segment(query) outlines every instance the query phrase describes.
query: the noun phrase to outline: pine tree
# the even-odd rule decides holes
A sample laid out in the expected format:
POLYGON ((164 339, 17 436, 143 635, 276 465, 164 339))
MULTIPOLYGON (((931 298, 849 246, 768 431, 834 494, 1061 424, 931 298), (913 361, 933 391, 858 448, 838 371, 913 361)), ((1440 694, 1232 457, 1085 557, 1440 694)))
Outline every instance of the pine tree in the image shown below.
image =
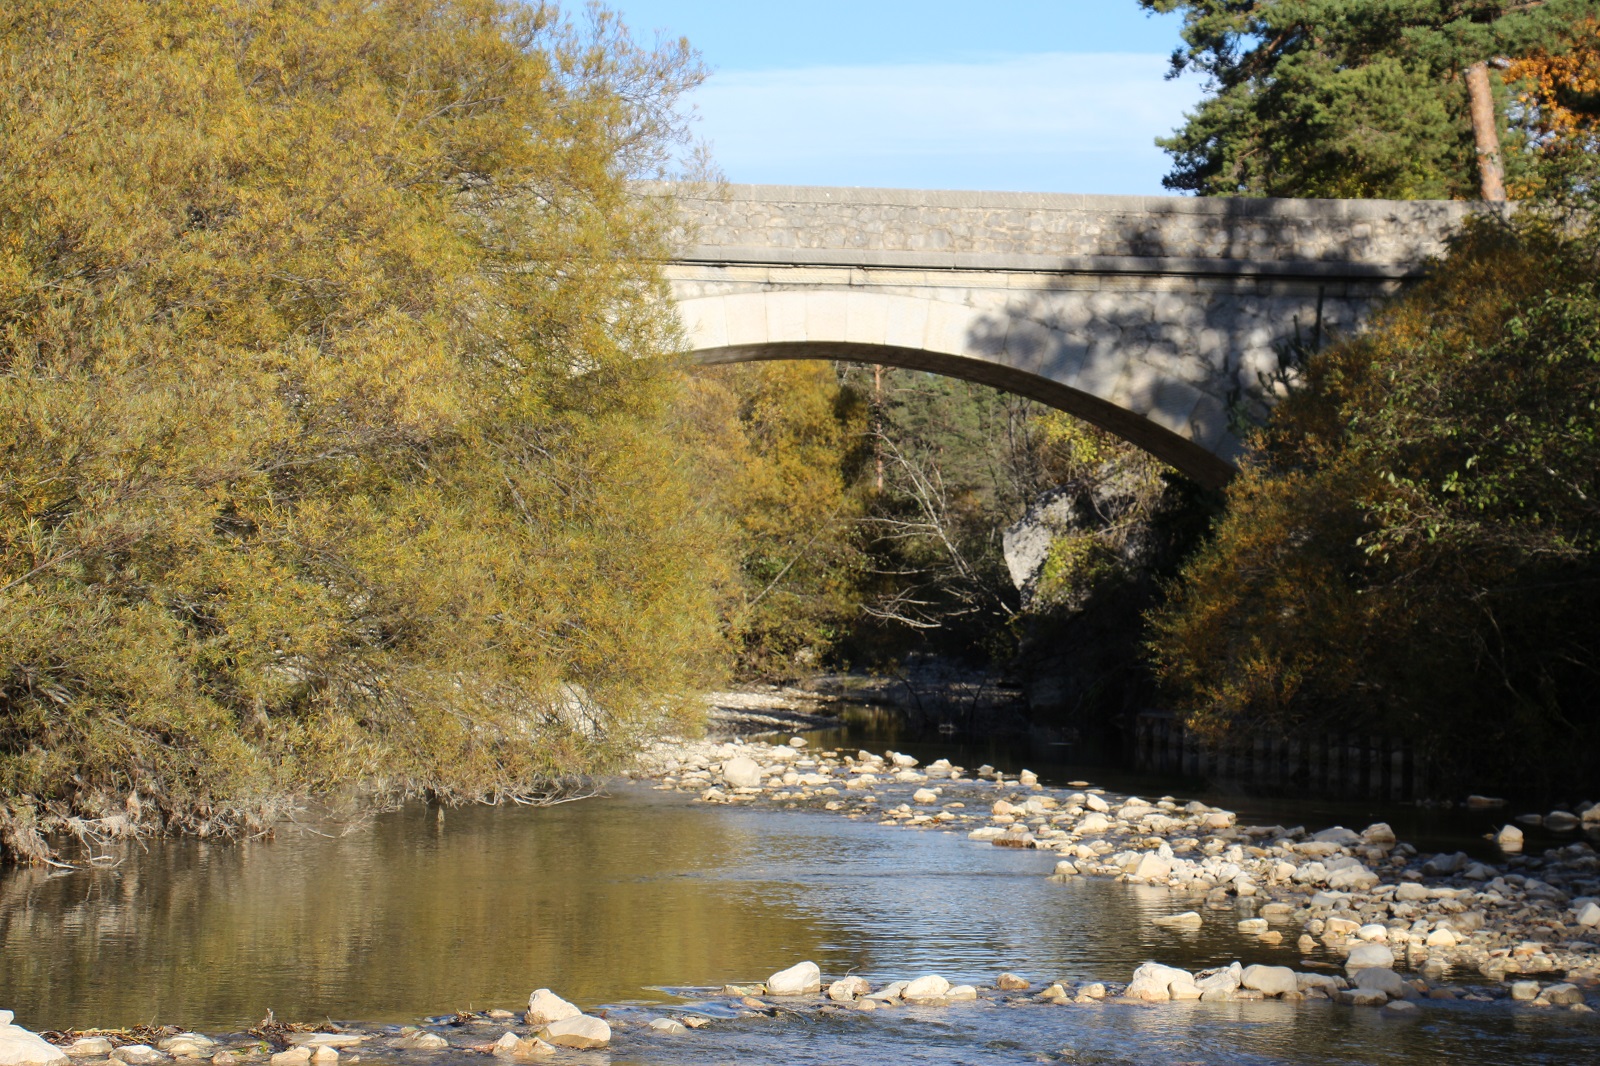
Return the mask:
POLYGON ((1506 128, 1505 89, 1493 65, 1504 58, 1565 51, 1582 22, 1600 10, 1595 0, 1138 0, 1149 11, 1183 12, 1185 46, 1172 55, 1172 75, 1194 70, 1208 77, 1210 94, 1172 137, 1158 141, 1175 160, 1166 187, 1209 195, 1407 198, 1502 198, 1500 172, 1521 166, 1519 155, 1501 148, 1502 139, 1515 148, 1523 132, 1506 128))

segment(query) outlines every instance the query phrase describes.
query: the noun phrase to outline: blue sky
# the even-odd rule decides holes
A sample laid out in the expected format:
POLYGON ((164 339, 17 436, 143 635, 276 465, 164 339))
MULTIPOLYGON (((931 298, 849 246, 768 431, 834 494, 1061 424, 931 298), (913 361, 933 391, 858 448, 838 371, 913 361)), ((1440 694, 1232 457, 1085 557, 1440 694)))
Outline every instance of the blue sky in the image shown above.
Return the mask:
POLYGON ((1168 55, 1179 42, 1176 16, 1147 17, 1133 0, 989 0, 988 4, 942 0, 807 0, 800 2, 701 0, 610 0, 639 38, 649 40, 656 31, 689 38, 714 73, 692 100, 700 115, 698 129, 729 181, 745 182, 1135 194, 1158 194, 1168 158, 1151 142, 1176 127, 1201 94, 1197 78, 1164 81, 1168 55))

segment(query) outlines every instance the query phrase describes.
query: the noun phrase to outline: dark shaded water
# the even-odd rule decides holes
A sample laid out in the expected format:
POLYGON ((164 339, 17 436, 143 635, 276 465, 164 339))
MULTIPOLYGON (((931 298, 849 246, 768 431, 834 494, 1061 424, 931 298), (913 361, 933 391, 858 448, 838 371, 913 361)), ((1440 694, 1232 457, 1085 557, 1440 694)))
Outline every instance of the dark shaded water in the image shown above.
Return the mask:
MULTIPOLYGON (((164 1021, 218 1032, 245 1028, 271 1008, 282 1018, 407 1022, 460 1008, 519 1007, 533 988, 548 986, 583 1005, 672 1010, 687 1003, 661 988, 755 981, 800 959, 814 959, 831 978, 853 970, 877 981, 934 971, 979 984, 1006 968, 1038 979, 1123 980, 1147 957, 1196 968, 1236 958, 1240 943, 1221 921, 1190 935, 1152 927, 1148 917, 1172 909, 1166 890, 1087 879, 1061 883, 1046 879, 1055 857, 976 844, 952 833, 881 827, 823 813, 708 807, 674 794, 624 786, 609 798, 540 809, 406 810, 342 837, 286 832, 275 841, 222 846, 163 841, 131 855, 115 870, 84 872, 9 871, 0 877, 0 1004, 33 1029, 164 1021)), ((1418 1018, 1329 1006, 1261 1003, 1048 1008, 991 1006, 727 1021, 680 1038, 623 1029, 609 1062, 916 1063, 1122 1062, 1557 1063, 1600 1061, 1600 1024, 1584 1016, 1457 1004, 1425 1004, 1418 1018)), ((1255 948, 1260 960, 1290 961, 1285 952, 1255 948)), ((603 1063, 607 1055, 588 1053, 571 1061, 603 1063)))

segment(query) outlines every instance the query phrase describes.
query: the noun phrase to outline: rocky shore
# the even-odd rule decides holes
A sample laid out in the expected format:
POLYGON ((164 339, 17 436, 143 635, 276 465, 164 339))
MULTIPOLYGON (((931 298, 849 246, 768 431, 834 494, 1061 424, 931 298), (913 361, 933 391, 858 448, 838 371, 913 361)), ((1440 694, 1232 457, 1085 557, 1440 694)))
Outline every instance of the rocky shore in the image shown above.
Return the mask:
MULTIPOLYGON (((701 802, 812 808, 898 827, 963 832, 974 842, 1055 852, 1057 878, 1096 876, 1167 887, 1173 912, 1154 921, 1177 930, 1226 923, 1242 938, 1283 951, 1285 966, 1228 966, 1195 974, 1153 962, 1139 968, 1126 985, 1093 983, 1089 992, 1062 983, 1047 998, 1079 1002, 1104 994, 1144 1000, 1192 999, 1319 998, 1406 1011, 1425 999, 1502 1000, 1535 1008, 1585 1011, 1600 979, 1600 855, 1583 839, 1533 855, 1522 854, 1523 834, 1515 825, 1500 830, 1498 863, 1477 862, 1464 853, 1421 854, 1382 823, 1356 829, 1239 825, 1235 813, 1201 803, 1111 794, 1084 781, 1049 789, 1027 770, 1012 778, 987 766, 968 770, 941 760, 923 768, 908 754, 810 750, 802 737, 783 745, 751 740, 660 740, 642 754, 635 775, 660 789, 693 792, 701 802)), ((1538 820, 1572 829, 1600 825, 1600 806, 1577 813, 1555 812, 1538 820)))
MULTIPOLYGON (((966 1008, 1132 1010, 1167 1001, 1324 1003, 1327 1009, 1366 1008, 1388 1017, 1421 1016, 1453 999, 1498 1004, 1511 1011, 1589 1012, 1600 977, 1600 857, 1584 839, 1525 855, 1522 830, 1505 824, 1496 835, 1497 862, 1418 851, 1380 823, 1357 829, 1241 825, 1235 813, 1199 802, 1115 794, 1082 781, 1049 788, 1026 770, 1013 777, 986 766, 968 770, 942 760, 925 767, 904 753, 815 750, 800 736, 777 745, 749 738, 657 741, 641 755, 632 776, 658 789, 692 793, 697 802, 813 810, 908 830, 956 832, 985 847, 1034 849, 1054 855, 1052 880, 1099 877, 1164 888, 1171 904, 1151 921, 1174 937, 1174 951, 1196 929, 1226 930, 1252 965, 1213 954, 1216 965, 1194 971, 1149 960, 1126 974, 1003 974, 966 984, 932 972, 873 983, 853 974, 825 975, 814 962, 800 961, 761 982, 676 990, 683 1000, 671 1005, 578 1006, 543 988, 532 993, 526 1010, 461 1011, 406 1026, 284 1025, 269 1017, 248 1032, 207 1035, 173 1027, 31 1033, 0 1010, 0 1066, 148 1066, 204 1060, 219 1066, 326 1066, 476 1058, 576 1062, 596 1048, 628 1055, 742 1018, 905 1010, 924 1021, 966 1008)), ((1600 825, 1600 808, 1539 816, 1546 829, 1572 832, 1600 825)), ((805 712, 771 705, 791 698, 774 692, 728 709, 733 719, 805 712)))

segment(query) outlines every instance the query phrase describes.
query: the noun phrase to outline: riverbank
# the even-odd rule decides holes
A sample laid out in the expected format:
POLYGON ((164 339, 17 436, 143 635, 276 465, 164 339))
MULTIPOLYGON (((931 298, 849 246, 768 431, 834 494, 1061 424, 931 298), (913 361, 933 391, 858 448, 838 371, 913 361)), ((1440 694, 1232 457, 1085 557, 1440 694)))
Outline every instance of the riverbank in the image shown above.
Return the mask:
MULTIPOLYGON (((1170 967, 1142 968, 1128 980, 1134 998, 1326 998, 1405 1011, 1424 999, 1504 1000, 1533 1007, 1584 1012, 1600 981, 1600 858, 1585 840, 1532 855, 1519 854, 1522 833, 1513 826, 1501 832, 1499 863, 1476 862, 1464 853, 1424 854, 1398 839, 1385 823, 1363 828, 1244 826, 1232 811, 1166 796, 1151 800, 1108 792, 1082 780, 1048 788, 1026 771, 1012 779, 988 766, 968 770, 941 760, 924 768, 905 754, 810 750, 798 737, 789 745, 750 740, 661 740, 642 753, 635 776, 659 789, 693 793, 700 803, 815 809, 891 827, 960 832, 978 843, 1055 852, 1054 878, 1098 877, 1167 888, 1171 907, 1152 922, 1180 939, 1203 927, 1232 926, 1241 946, 1281 953, 1283 972, 1250 975, 1239 965, 1197 975, 1170 967)), ((1061 997, 1077 1000, 1080 993, 1061 985, 1061 997)))

